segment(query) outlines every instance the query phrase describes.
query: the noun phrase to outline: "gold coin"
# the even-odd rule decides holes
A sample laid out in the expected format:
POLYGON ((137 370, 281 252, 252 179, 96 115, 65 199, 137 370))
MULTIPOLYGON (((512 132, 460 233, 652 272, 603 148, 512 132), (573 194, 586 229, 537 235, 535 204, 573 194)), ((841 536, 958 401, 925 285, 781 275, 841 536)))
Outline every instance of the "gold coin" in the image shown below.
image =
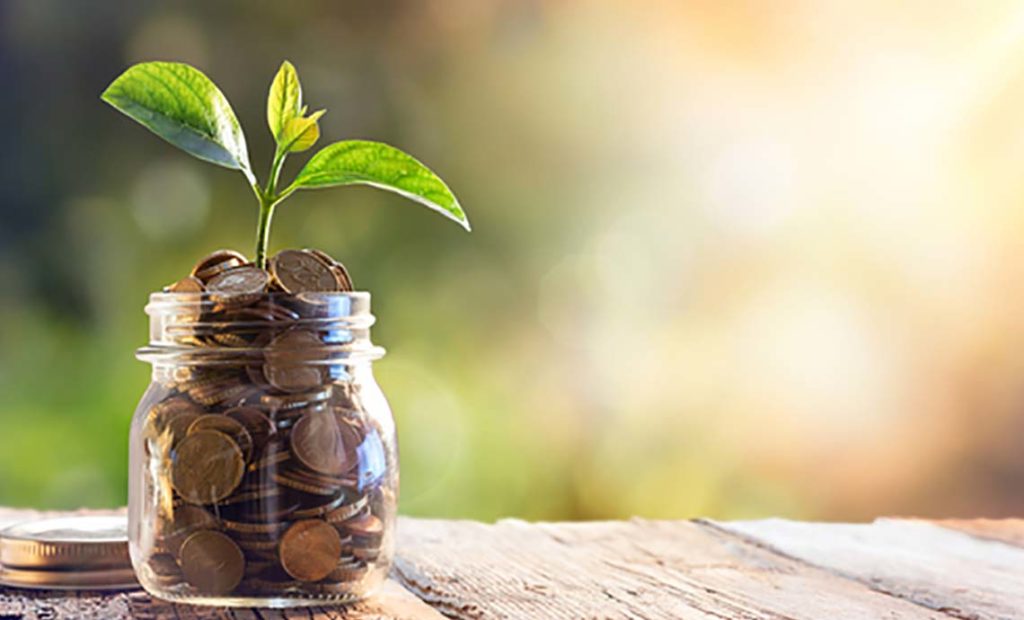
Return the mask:
POLYGON ((203 430, 189 434, 179 442, 172 468, 171 482, 174 489, 185 501, 194 504, 210 504, 228 497, 238 486, 244 473, 245 465, 242 451, 234 441, 228 436, 216 431, 203 430))
POLYGON ((245 256, 232 250, 218 250, 201 259, 193 268, 190 275, 198 279, 203 282, 207 282, 220 273, 227 270, 244 265, 248 262, 245 256))
POLYGON ((338 476, 349 471, 357 464, 356 449, 360 441, 359 433, 352 427, 339 421, 335 416, 322 413, 307 413, 295 423, 290 436, 290 445, 292 452, 301 463, 310 469, 321 474, 338 476))
POLYGON ((200 431, 217 431, 231 437, 243 452, 245 462, 249 462, 252 457, 254 442, 252 437, 243 424, 233 418, 218 414, 206 414, 193 421, 186 432, 190 434, 200 431))
POLYGON ((310 252, 298 250, 282 250, 271 259, 269 267, 275 282, 285 293, 294 294, 309 292, 333 292, 342 290, 338 277, 331 266, 310 252))
POLYGON ((282 568, 292 577, 301 581, 312 582, 321 580, 333 571, 340 560, 342 549, 341 539, 334 527, 318 518, 295 522, 282 536, 279 551, 282 568))
POLYGON ((232 591, 240 582, 245 572, 245 558, 240 548, 227 536, 217 531, 205 530, 196 532, 187 538, 181 546, 179 561, 185 580, 198 591, 205 594, 226 594, 232 591))

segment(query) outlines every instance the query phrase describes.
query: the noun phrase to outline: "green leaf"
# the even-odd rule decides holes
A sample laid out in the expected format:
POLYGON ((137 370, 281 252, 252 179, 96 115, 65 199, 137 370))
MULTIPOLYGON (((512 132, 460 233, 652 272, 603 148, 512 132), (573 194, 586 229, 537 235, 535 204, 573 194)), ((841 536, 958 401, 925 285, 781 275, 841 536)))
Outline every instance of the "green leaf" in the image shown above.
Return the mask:
POLYGON ((102 99, 172 144, 201 159, 229 168, 241 170, 251 182, 255 182, 251 169, 244 135, 227 99, 211 80, 198 70, 186 64, 169 62, 147 62, 132 66, 116 79, 102 94, 102 99))
POLYGON ((326 111, 320 110, 306 118, 298 117, 290 119, 285 125, 280 136, 279 142, 284 152, 299 152, 307 150, 314 145, 320 136, 318 124, 318 120, 326 111))
POLYGON ((461 224, 467 230, 471 229, 465 213, 450 190, 441 179, 416 159, 401 150, 383 143, 358 140, 349 140, 335 143, 323 148, 310 159, 298 175, 289 190, 358 184, 368 185, 397 193, 426 206, 461 224))
POLYGON ((289 120, 304 115, 301 102, 302 98, 301 87, 295 68, 290 62, 284 60, 271 85, 267 103, 267 119, 270 130, 275 139, 280 143, 282 132, 289 120))

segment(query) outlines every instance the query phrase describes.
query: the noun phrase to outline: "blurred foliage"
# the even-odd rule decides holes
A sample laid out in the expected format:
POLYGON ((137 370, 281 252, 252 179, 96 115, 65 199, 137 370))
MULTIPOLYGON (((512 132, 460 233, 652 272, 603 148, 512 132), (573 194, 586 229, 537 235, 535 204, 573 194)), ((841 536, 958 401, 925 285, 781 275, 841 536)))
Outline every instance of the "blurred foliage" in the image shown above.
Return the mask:
MULTIPOLYGON (((70 507, 125 502, 127 427, 149 370, 131 356, 148 334, 142 307, 148 293, 181 276, 200 255, 224 246, 252 253, 256 211, 241 175, 212 168, 175 152, 101 103, 99 92, 130 63, 158 59, 193 62, 221 86, 245 127, 262 127, 266 88, 283 58, 300 68, 307 99, 331 111, 321 121, 322 133, 394 143, 431 165, 457 192, 475 227, 470 235, 399 198, 364 188, 295 196, 276 215, 273 247, 319 247, 345 262, 359 287, 373 292, 378 323, 373 338, 390 350, 376 373, 396 412, 402 450, 403 513, 434 516, 560 518, 788 515, 857 518, 883 513, 1002 514, 1022 511, 1024 376, 1024 186, 1024 76, 1019 29, 1024 13, 1011 2, 925 6, 722 3, 504 0, 332 2, 73 2, 10 0, 0 3, 0 113, 6 122, 0 152, 0 504, 70 507)), ((269 162, 273 140, 253 129, 248 141, 253 162, 269 162)))

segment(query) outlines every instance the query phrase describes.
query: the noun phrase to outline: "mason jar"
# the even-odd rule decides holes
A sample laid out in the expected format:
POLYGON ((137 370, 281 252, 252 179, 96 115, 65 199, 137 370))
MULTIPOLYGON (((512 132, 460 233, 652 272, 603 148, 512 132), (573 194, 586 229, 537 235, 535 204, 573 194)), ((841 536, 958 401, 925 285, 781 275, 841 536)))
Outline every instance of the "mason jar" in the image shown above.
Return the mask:
POLYGON ((139 581, 152 596, 178 602, 214 605, 284 607, 351 602, 367 595, 386 578, 393 556, 399 475, 394 424, 388 404, 374 378, 371 366, 384 352, 370 342, 370 294, 363 292, 270 294, 236 297, 204 293, 155 293, 149 299, 150 341, 136 356, 152 365, 152 380, 135 413, 130 432, 129 551, 139 581))

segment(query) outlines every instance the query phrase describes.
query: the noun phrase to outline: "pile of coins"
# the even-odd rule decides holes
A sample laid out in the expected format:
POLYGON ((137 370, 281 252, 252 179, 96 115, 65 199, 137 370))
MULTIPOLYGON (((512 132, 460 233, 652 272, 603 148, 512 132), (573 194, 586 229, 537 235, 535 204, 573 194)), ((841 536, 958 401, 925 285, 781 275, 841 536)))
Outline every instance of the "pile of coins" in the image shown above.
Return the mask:
POLYGON ((256 266, 234 251, 217 251, 199 262, 189 276, 164 289, 173 293, 204 293, 195 304, 183 303, 173 325, 175 343, 221 352, 227 363, 175 365, 149 403, 141 438, 152 485, 150 513, 144 515, 151 532, 143 573, 165 593, 192 596, 343 595, 358 590, 359 581, 383 560, 382 545, 387 522, 394 517, 393 465, 385 433, 363 406, 359 385, 343 364, 324 362, 315 355, 329 345, 347 342, 350 333, 329 321, 332 309, 320 294, 353 290, 346 268, 320 251, 286 249, 270 259, 267 271, 256 266))

